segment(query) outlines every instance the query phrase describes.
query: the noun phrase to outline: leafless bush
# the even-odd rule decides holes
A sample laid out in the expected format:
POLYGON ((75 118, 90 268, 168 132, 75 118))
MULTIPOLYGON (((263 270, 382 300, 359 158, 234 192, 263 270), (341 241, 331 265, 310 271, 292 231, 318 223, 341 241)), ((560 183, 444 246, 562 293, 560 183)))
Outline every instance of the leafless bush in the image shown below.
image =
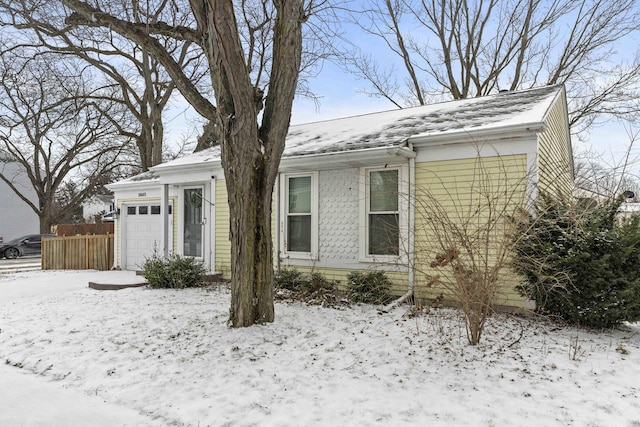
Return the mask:
POLYGON ((459 171, 448 170, 446 174, 430 170, 422 171, 428 176, 423 186, 415 189, 416 232, 412 266, 417 276, 424 278, 429 286, 436 287, 443 292, 446 298, 458 304, 464 315, 468 342, 472 345, 478 344, 488 317, 493 310, 502 283, 512 275, 508 268, 511 259, 519 217, 528 213, 528 177, 525 156, 499 157, 478 157, 474 161, 472 169, 461 167, 459 171))

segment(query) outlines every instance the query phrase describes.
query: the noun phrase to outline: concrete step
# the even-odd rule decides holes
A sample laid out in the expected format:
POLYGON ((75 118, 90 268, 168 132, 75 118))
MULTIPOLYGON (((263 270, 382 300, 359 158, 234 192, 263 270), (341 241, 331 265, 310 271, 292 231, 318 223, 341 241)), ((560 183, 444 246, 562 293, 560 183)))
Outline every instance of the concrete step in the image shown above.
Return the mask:
POLYGON ((7 274, 23 272, 41 270, 41 266, 40 262, 36 263, 14 264, 0 265, 0 274, 7 274))

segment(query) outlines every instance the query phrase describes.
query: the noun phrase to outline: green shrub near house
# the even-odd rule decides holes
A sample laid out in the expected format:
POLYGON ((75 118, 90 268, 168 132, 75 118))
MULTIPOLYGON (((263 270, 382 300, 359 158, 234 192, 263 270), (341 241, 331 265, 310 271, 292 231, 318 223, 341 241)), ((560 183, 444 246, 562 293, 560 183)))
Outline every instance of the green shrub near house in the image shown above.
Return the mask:
POLYGON ((142 268, 142 274, 152 288, 173 288, 177 289, 199 287, 203 285, 206 270, 202 262, 190 257, 183 257, 176 255, 166 258, 160 257, 155 252, 154 255, 146 260, 142 268))
POLYGON ((326 278, 322 273, 313 271, 308 274, 303 273, 294 268, 286 268, 284 267, 277 270, 274 277, 274 285, 276 289, 283 289, 295 293, 299 293, 308 295, 319 292, 330 291, 332 292, 337 290, 337 283, 326 278))
POLYGON ((519 240, 516 250, 516 270, 523 274, 527 280, 518 289, 522 295, 534 300, 540 313, 558 316, 569 322, 589 327, 602 328, 614 327, 626 321, 640 321, 640 216, 623 221, 616 215, 622 199, 598 206, 582 207, 573 203, 559 201, 543 196, 539 201, 536 218, 522 224, 520 230, 525 236, 519 240))
POLYGON ((307 274, 303 273, 296 269, 283 267, 277 270, 274 277, 274 285, 276 292, 276 297, 280 299, 299 300, 311 305, 321 305, 329 307, 343 307, 349 303, 341 298, 337 288, 337 282, 326 278, 322 273, 314 271, 307 274))
MULTIPOLYGON (((274 282, 276 290, 280 290, 286 296, 301 299, 307 301, 321 295, 325 297, 330 295, 338 302, 338 295, 337 282, 327 279, 322 273, 315 271, 305 274, 295 268, 283 268, 276 270, 274 282)), ((377 304, 386 304, 392 300, 391 289, 391 281, 383 271, 369 271, 365 272, 353 271, 347 275, 347 296, 349 301, 358 303, 377 304)), ((339 300, 345 303, 346 300, 339 300)))
POLYGON ((391 281, 383 271, 366 271, 368 272, 353 271, 347 275, 347 286, 348 296, 351 301, 359 303, 374 304, 387 304, 394 298, 391 294, 391 281))
POLYGON ((290 291, 300 291, 304 283, 308 280, 304 274, 298 270, 294 268, 279 268, 276 272, 274 276, 274 284, 275 288, 284 289, 290 291))

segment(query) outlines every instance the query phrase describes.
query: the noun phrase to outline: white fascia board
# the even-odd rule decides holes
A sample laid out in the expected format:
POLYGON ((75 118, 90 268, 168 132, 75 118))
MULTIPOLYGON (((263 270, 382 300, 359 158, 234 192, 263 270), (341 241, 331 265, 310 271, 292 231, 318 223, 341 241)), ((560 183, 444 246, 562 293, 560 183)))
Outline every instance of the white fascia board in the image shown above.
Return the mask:
MULTIPOLYGON (((397 162, 402 159, 414 158, 416 153, 403 145, 398 146, 378 147, 369 149, 305 155, 287 157, 281 158, 279 172, 300 172, 316 170, 325 170, 338 169, 346 167, 360 167, 378 165, 382 163, 397 162)), ((174 185, 207 180, 214 176, 218 179, 224 179, 224 172, 219 161, 167 167, 166 166, 152 167, 151 169, 158 174, 159 178, 138 183, 115 184, 120 188, 126 187, 130 188, 145 187, 162 184, 174 185)))
POLYGON ((205 169, 203 170, 194 170, 179 172, 161 173, 159 183, 163 185, 182 185, 196 183, 208 182, 214 177, 221 180, 224 177, 210 169, 205 169))
POLYGON ((175 173, 191 171, 195 169, 202 170, 211 170, 222 169, 220 159, 215 161, 205 161, 197 162, 186 164, 182 164, 170 166, 168 165, 162 164, 149 168, 159 174, 165 174, 170 172, 175 173))
POLYGON ((410 137, 409 141, 416 148, 431 145, 462 144, 466 144, 473 143, 482 144, 488 141, 494 142, 503 139, 515 139, 538 134, 546 129, 546 124, 543 122, 533 122, 500 127, 496 128, 487 128, 475 130, 472 129, 439 134, 410 137))
POLYGON ((148 188, 153 188, 157 187, 160 183, 159 178, 153 178, 155 179, 136 181, 119 182, 111 183, 104 186, 111 191, 119 191, 139 189, 148 188))
POLYGON ((312 154, 282 158, 279 170, 281 172, 299 172, 315 170, 327 170, 368 166, 377 165, 384 163, 397 162, 402 159, 413 158, 417 154, 405 146, 392 146, 390 147, 380 147, 361 150, 356 150, 330 153, 312 154))
POLYGON ((150 168, 159 175, 159 179, 158 183, 170 185, 180 185, 192 183, 209 182, 213 175, 218 179, 223 179, 223 173, 220 161, 208 161, 188 164, 183 164, 172 166, 157 165, 157 166, 150 168))

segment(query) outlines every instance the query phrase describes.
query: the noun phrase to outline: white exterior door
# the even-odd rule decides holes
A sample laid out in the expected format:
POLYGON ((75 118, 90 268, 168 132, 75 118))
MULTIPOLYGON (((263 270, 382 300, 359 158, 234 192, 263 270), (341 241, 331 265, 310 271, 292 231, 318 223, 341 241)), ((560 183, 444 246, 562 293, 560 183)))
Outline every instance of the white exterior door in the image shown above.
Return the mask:
MULTIPOLYGON (((124 268, 127 270, 140 270, 147 258, 153 256, 155 250, 158 255, 162 257, 162 249, 160 245, 162 233, 162 224, 160 211, 161 207, 159 202, 139 202, 124 205, 122 209, 124 212, 120 215, 123 220, 123 250, 124 268)), ((171 243, 172 236, 172 208, 170 204, 169 221, 169 237, 171 243)), ((168 247, 172 247, 170 242, 168 247)))

